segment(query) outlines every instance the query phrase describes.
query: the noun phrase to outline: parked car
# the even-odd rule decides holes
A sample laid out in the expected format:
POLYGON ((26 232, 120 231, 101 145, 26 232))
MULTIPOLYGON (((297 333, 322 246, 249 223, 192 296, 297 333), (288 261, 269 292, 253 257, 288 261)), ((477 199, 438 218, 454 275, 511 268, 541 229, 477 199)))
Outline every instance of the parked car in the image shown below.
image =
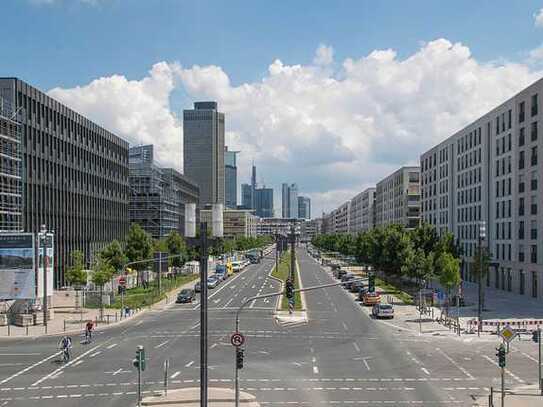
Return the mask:
POLYGON ((182 289, 178 294, 177 296, 176 303, 190 303, 194 300, 195 296, 195 291, 192 289, 182 289))
POLYGON ((359 290, 359 294, 358 297, 359 301, 363 301, 364 295, 368 292, 368 288, 366 285, 359 290))
POLYGON ((334 274, 337 279, 341 280, 344 276, 346 274, 347 274, 346 270, 340 268, 336 270, 335 274, 334 274))
POLYGON ((212 289, 216 288, 219 284, 220 280, 214 276, 211 276, 207 278, 207 287, 211 289, 212 289))
POLYGON ((392 305, 390 304, 375 304, 372 309, 372 315, 376 318, 393 318, 394 316, 394 309, 392 305))
POLYGON ((194 289, 194 291, 197 293, 199 293, 201 290, 200 282, 199 281, 195 284, 194 289))
POLYGON ((366 292, 363 297, 362 303, 367 306, 378 304, 380 303, 381 299, 380 293, 376 292, 366 292))
POLYGON ((351 273, 345 273, 342 278, 341 276, 341 281, 345 284, 341 285, 346 289, 350 289, 350 284, 351 286, 350 280, 352 280, 356 277, 351 273))
POLYGON ((360 289, 364 287, 365 285, 363 281, 357 280, 358 281, 353 281, 350 285, 350 291, 354 293, 358 293, 360 290, 360 289))

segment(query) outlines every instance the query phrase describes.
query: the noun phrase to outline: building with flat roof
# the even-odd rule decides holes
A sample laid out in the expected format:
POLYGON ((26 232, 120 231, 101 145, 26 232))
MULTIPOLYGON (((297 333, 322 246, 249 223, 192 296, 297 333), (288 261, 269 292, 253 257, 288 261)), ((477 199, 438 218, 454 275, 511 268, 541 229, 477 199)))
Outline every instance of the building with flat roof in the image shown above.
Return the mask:
POLYGON ((291 184, 283 183, 282 186, 282 218, 289 218, 298 219, 298 188, 296 183, 291 184))
POLYGON ((219 203, 225 204, 225 166, 224 162, 225 138, 225 118, 224 113, 219 112, 217 102, 194 102, 194 110, 183 110, 183 152, 184 174, 198 184, 200 193, 200 207, 210 204, 219 203))
POLYGON ((255 207, 256 215, 261 218, 266 218, 274 216, 273 195, 273 188, 267 188, 263 187, 255 189, 255 207))
POLYGON ((298 218, 303 219, 311 219, 311 199, 308 197, 302 196, 298 196, 298 218))
POLYGON ((409 229, 416 228, 420 223, 420 167, 408 167, 406 166, 399 169, 377 183, 375 195, 375 226, 384 226, 394 224, 402 225, 409 229))
POLYGON ((452 232, 463 250, 464 255, 462 271, 463 280, 475 282, 476 278, 473 272, 473 257, 479 242, 479 224, 485 221, 486 233, 484 244, 488 247, 493 265, 483 283, 494 288, 536 298, 543 298, 542 282, 543 278, 542 241, 539 230, 543 222, 543 190, 539 181, 543 176, 543 167, 539 163, 539 150, 543 141, 539 130, 542 118, 539 99, 543 92, 543 78, 531 85, 421 155, 421 180, 422 216, 424 221, 436 226, 439 233, 452 232))
MULTIPOLYGON (((237 210, 225 209, 223 213, 223 224, 224 238, 249 237, 255 237, 257 234, 258 217, 253 214, 251 210, 237 210)), ((204 209, 200 211, 200 217, 202 222, 207 222, 208 228, 211 232, 212 224, 212 210, 208 209, 204 209)))
POLYGON ((375 189, 376 188, 372 187, 364 190, 351 199, 349 219, 349 232, 354 234, 367 231, 373 228, 375 223, 374 217, 375 189))
MULTIPOLYGON (((0 78, 0 97, 17 113, 17 120, 20 124, 20 152, 21 161, 22 209, 22 231, 38 233, 43 223, 50 230, 55 230, 54 275, 55 288, 65 285, 64 271, 70 262, 70 253, 77 249, 83 252, 87 263, 91 261, 93 254, 115 239, 123 240, 129 228, 128 143, 124 140, 18 78, 0 78)), ((3 181, 0 188, 19 188, 3 181)), ((19 222, 19 218, 12 218, 14 222, 19 222)))
POLYGON ((291 230, 291 225, 294 225, 296 231, 299 232, 300 228, 301 221, 297 219, 287 218, 262 218, 258 220, 257 229, 257 235, 270 235, 280 234, 286 236, 291 230))
POLYGON ((137 223, 156 240, 166 236, 172 231, 176 231, 182 235, 184 234, 184 212, 186 203, 198 203, 198 186, 182 174, 172 168, 162 168, 154 161, 153 144, 129 148, 129 170, 130 202, 129 211, 131 223, 137 223))

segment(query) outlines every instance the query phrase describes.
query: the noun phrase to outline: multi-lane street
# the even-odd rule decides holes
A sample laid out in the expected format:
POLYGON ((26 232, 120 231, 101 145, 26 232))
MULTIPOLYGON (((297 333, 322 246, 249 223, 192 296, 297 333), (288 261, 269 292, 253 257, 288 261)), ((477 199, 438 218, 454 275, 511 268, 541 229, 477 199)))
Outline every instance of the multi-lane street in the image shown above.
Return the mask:
MULTIPOLYGON (((255 301, 242 313, 240 329, 246 336, 245 365, 240 374, 242 390, 255 394, 263 406, 286 405, 374 405, 393 404, 441 405, 445 404, 470 405, 473 395, 484 393, 498 375, 492 341, 480 342, 417 335, 395 327, 393 322, 375 321, 362 311, 349 293, 339 287, 333 287, 306 294, 309 324, 278 326, 271 315, 276 301, 266 299, 255 301)), ((60 363, 56 351, 57 337, 0 341, 0 406, 30 406, 37 402, 41 406, 131 406, 135 405, 137 373, 132 365, 137 345, 145 346, 148 361, 144 376, 146 394, 162 389, 164 360, 169 359, 169 388, 199 386, 199 303, 182 305, 173 304, 162 310, 149 311, 130 321, 97 333, 95 341, 89 345, 75 344, 72 361, 65 365, 60 363)), ((209 292, 209 377, 211 386, 233 386, 234 368, 234 351, 229 339, 233 330, 235 309, 248 297, 278 291, 280 285, 268 276, 274 262, 266 258, 261 264, 252 265, 209 292)), ((526 342, 513 345, 513 357, 508 367, 507 378, 510 386, 537 380, 535 347, 526 342)), ((303 286, 310 286, 335 281, 301 248, 298 255, 303 286)))

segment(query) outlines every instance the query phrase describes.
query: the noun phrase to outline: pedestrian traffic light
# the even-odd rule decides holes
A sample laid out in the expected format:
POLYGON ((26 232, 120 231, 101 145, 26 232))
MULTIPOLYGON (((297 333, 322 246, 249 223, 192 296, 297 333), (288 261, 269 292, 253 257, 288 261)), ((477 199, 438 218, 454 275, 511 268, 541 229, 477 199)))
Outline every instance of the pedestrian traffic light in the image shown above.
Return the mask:
POLYGON ((368 292, 372 293, 375 292, 375 275, 374 273, 370 273, 368 276, 368 292))
POLYGON ((133 361, 133 366, 137 368, 139 370, 144 371, 145 369, 146 364, 145 357, 145 351, 142 345, 139 345, 136 352, 136 357, 133 361))
POLYGON ((539 329, 537 330, 532 331, 532 338, 533 342, 537 343, 539 342, 541 338, 540 337, 541 332, 539 329))
POLYGON ((504 346, 502 345, 500 345, 500 347, 496 349, 497 351, 496 355, 498 359, 498 364, 500 368, 504 368, 506 365, 506 351, 504 346))
POLYGON ((288 299, 292 299, 294 296, 294 287, 291 281, 289 279, 286 283, 285 288, 285 294, 288 299))
POLYGON ((236 350, 236 365, 237 369, 241 369, 243 368, 244 354, 244 350, 238 347, 236 350))

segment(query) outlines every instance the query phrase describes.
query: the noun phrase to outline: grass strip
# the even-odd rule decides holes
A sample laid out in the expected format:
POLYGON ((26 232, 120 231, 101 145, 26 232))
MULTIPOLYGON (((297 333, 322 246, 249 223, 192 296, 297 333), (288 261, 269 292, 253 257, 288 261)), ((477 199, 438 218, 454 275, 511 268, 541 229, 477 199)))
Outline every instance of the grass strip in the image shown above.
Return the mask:
MULTIPOLYGON (((279 263, 279 267, 272 272, 272 276, 277 278, 285 282, 290 275, 290 267, 291 255, 290 251, 283 253, 280 259, 279 263)), ((295 305, 294 310, 298 311, 302 310, 301 296, 299 292, 295 292, 295 305)), ((281 306, 281 310, 288 310, 288 299, 283 295, 281 306)), ((299 289, 298 273, 294 272, 294 285, 295 289, 299 289)))
POLYGON ((414 304, 412 296, 406 292, 401 290, 395 286, 377 277, 376 278, 376 285, 382 290, 382 294, 386 294, 393 295, 405 304, 410 305, 414 304))

